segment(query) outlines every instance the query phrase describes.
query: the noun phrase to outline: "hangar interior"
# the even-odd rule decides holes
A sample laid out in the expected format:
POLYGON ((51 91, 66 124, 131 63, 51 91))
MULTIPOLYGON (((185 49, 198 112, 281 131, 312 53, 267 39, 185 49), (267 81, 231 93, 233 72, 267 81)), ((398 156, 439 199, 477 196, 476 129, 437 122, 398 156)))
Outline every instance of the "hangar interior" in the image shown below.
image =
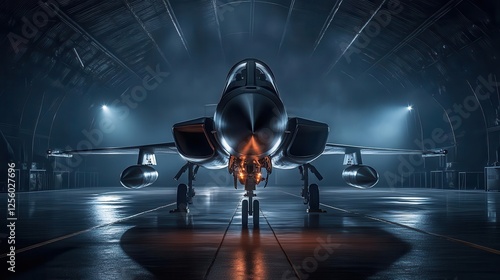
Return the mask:
MULTIPOLYGON (((17 1, 5 0, 0 3, 1 38, 0 135, 0 199, 7 202, 9 178, 14 177, 18 217, 16 263, 20 272, 3 274, 13 278, 136 279, 216 279, 323 279, 329 277, 350 279, 494 279, 499 275, 500 235, 498 231, 500 202, 500 2, 493 0, 244 0, 138 0, 102 1, 61 0, 17 1), (300 198, 301 179, 297 169, 272 172, 266 189, 259 187, 261 226, 242 231, 240 224, 242 189, 233 190, 233 178, 226 170, 200 170, 195 182, 197 193, 188 213, 168 213, 175 203, 176 181, 171 179, 186 162, 178 155, 157 155, 159 178, 149 189, 125 190, 120 185, 120 172, 137 162, 137 155, 90 155, 67 158, 47 157, 47 151, 144 145, 172 141, 173 124, 200 117, 212 117, 221 96, 230 67, 247 57, 264 61, 274 73, 279 94, 290 117, 299 116, 329 124, 328 142, 361 146, 419 150, 446 149, 446 156, 429 158, 412 155, 387 156, 367 155, 362 160, 379 172, 378 186, 367 191, 350 188, 342 179, 342 156, 321 156, 313 163, 323 175, 323 180, 310 179, 320 185, 322 207, 327 213, 307 214, 300 198)), ((2 246, 7 244, 13 231, 0 230, 2 246)), ((0 258, 9 260, 9 248, 4 246, 0 258)), ((2 221, 8 221, 7 211, 2 211, 2 221)))

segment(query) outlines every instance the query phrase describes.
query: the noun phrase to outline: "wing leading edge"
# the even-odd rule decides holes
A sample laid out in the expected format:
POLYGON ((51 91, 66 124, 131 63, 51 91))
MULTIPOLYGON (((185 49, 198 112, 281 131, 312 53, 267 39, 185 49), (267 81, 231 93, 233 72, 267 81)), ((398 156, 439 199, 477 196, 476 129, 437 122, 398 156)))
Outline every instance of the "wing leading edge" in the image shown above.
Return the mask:
POLYGON ((170 142, 168 143, 164 143, 145 145, 138 146, 120 147, 112 147, 91 149, 69 150, 47 150, 47 156, 56 157, 71 157, 74 155, 115 155, 119 154, 124 155, 132 155, 139 154, 138 164, 156 165, 156 161, 155 154, 178 154, 176 146, 174 142, 170 142))
POLYGON ((398 149, 382 148, 369 147, 345 145, 341 144, 327 143, 324 151, 322 155, 336 154, 340 155, 344 155, 344 165, 353 165, 362 164, 361 155, 420 155, 423 157, 432 157, 443 156, 447 154, 447 150, 443 149, 421 150, 398 149))
POLYGON ((323 155, 333 154, 337 154, 342 155, 357 152, 359 151, 362 155, 419 155, 426 157, 443 156, 447 154, 447 150, 443 149, 423 150, 396 149, 385 148, 381 148, 358 146, 354 146, 341 144, 327 143, 324 151, 323 155))
POLYGON ((138 154, 142 150, 150 150, 155 153, 172 154, 178 154, 176 146, 174 142, 168 142, 170 143, 165 143, 145 145, 140 146, 118 147, 111 147, 91 149, 69 150, 48 150, 47 153, 48 156, 57 157, 71 157, 77 154, 92 155, 115 154, 138 154))

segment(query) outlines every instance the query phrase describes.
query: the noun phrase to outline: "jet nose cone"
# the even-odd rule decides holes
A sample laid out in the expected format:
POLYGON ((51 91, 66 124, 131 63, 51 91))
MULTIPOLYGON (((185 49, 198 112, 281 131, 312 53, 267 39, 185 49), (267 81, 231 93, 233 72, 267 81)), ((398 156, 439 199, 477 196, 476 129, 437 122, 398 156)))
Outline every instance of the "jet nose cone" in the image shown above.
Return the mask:
POLYGON ((286 125, 286 116, 282 110, 279 110, 275 102, 262 93, 245 93, 232 97, 218 113, 219 119, 215 121, 218 126, 219 137, 223 139, 222 144, 226 143, 225 148, 231 153, 235 152, 241 155, 258 155, 271 153, 274 146, 280 141, 286 125))

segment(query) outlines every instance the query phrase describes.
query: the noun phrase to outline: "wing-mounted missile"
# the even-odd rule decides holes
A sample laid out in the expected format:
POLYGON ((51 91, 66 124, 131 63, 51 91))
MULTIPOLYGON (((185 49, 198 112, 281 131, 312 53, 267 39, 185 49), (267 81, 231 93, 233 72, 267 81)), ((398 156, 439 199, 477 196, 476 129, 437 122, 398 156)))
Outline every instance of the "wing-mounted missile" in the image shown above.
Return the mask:
POLYGON ((120 178, 120 182, 125 188, 132 189, 138 189, 146 187, 152 185, 158 178, 158 173, 152 166, 157 165, 156 158, 153 147, 144 147, 139 149, 137 165, 131 166, 125 169, 121 174, 120 178))
POLYGON ((342 173, 342 177, 347 184, 354 187, 358 188, 367 189, 371 188, 378 182, 379 178, 377 171, 373 168, 369 166, 363 165, 349 165, 342 173))
POLYGON ((361 150, 356 148, 347 148, 345 151, 344 160, 343 164, 349 166, 344 169, 342 173, 342 177, 347 184, 354 187, 363 189, 367 189, 371 188, 378 182, 379 178, 378 172, 373 168, 369 166, 362 164, 361 150))
POLYGON ((127 168, 122 172, 120 178, 120 182, 125 188, 134 189, 138 189, 143 188, 149 186, 155 182, 158 178, 158 172, 150 165, 135 165, 127 168))

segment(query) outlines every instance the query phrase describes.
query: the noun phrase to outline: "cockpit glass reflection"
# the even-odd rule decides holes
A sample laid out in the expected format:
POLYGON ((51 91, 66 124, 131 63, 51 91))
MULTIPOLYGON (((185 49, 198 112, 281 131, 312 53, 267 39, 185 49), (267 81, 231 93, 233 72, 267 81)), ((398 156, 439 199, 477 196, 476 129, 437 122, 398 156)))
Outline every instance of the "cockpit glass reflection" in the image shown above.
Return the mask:
POLYGON ((274 82, 271 75, 267 69, 262 64, 258 63, 256 63, 256 68, 257 76, 256 74, 257 79, 264 81, 266 81, 272 83, 274 87, 274 82))
POLYGON ((226 86, 224 91, 225 93, 229 92, 234 89, 240 87, 253 87, 257 86, 268 90, 276 94, 277 94, 277 90, 271 70, 263 63, 250 61, 246 61, 240 63, 233 67, 228 76, 226 86), (248 71, 253 71, 253 73, 248 73, 248 71))
POLYGON ((256 80, 262 82, 268 82, 263 84, 264 87, 271 87, 273 91, 277 92, 276 86, 274 82, 273 78, 269 70, 263 64, 256 62, 256 70, 255 72, 256 80))
POLYGON ((247 69, 246 71, 247 66, 247 62, 244 62, 235 67, 233 71, 230 73, 228 81, 226 87, 227 88, 231 83, 236 82, 242 81, 246 79, 247 75, 247 69))

